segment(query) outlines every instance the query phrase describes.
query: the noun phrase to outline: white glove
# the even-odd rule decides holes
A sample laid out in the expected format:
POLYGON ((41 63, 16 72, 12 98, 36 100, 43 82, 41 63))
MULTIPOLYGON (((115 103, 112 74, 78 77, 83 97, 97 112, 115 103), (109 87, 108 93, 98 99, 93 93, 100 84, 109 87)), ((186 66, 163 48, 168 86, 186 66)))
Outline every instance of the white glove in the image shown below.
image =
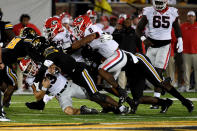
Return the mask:
POLYGON ((178 40, 176 48, 177 48, 177 52, 180 53, 183 51, 183 41, 181 37, 179 37, 178 40))
POLYGON ((43 102, 44 100, 45 104, 47 103, 54 98, 54 96, 44 95, 43 102))
POLYGON ((44 64, 46 67, 50 67, 53 63, 54 62, 50 60, 46 60, 45 59, 44 64))
POLYGON ((108 41, 113 39, 113 36, 107 33, 103 33, 100 37, 100 41, 103 43, 107 42, 108 41))
POLYGON ((3 47, 4 43, 2 42, 0 42, 0 47, 3 47))

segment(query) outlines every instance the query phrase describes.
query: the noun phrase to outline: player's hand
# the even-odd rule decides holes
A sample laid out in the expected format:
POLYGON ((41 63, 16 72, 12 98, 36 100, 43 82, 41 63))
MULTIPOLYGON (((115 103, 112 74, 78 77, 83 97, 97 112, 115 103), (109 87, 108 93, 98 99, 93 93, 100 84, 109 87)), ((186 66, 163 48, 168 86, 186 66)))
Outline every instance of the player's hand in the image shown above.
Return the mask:
POLYGON ((4 63, 1 63, 0 66, 0 70, 3 70, 5 67, 4 63))
POLYGON ((42 82, 42 86, 45 88, 49 88, 50 86, 50 80, 48 78, 44 78, 42 82))
POLYGON ((183 51, 183 42, 181 37, 179 37, 178 40, 176 48, 177 48, 177 52, 180 53, 183 51))
POLYGON ((100 41, 103 43, 107 42, 108 41, 113 39, 113 36, 107 33, 103 33, 100 37, 100 41))
POLYGON ((143 42, 147 47, 148 45, 148 47, 153 45, 153 44, 149 39, 145 39, 143 42))

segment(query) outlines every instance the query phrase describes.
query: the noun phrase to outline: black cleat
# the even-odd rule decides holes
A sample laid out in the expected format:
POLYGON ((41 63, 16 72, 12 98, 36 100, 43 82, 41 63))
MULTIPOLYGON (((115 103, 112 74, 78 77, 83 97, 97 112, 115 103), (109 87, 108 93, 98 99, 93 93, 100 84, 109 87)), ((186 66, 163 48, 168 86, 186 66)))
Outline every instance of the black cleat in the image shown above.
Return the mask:
POLYGON ((124 89, 123 89, 119 86, 116 88, 117 90, 120 95, 119 101, 119 105, 120 105, 125 102, 127 97, 128 97, 127 91, 124 89))
POLYGON ((164 105, 161 106, 161 110, 160 113, 166 113, 168 109, 173 103, 173 101, 167 98, 165 101, 164 105))
POLYGON ((194 110, 194 106, 192 102, 193 101, 191 101, 187 99, 185 99, 187 100, 181 103, 187 108, 188 112, 190 112, 190 113, 194 110))
POLYGON ((40 99, 40 101, 34 102, 29 102, 31 103, 27 102, 24 104, 30 109, 40 110, 44 110, 45 104, 42 99, 41 101, 40 99))
POLYGON ((85 105, 84 105, 80 107, 80 110, 81 114, 98 114, 98 111, 96 109, 90 108, 89 108, 85 105))
POLYGON ((108 113, 112 111, 112 110, 108 108, 104 108, 99 112, 102 113, 108 113))
POLYGON ((136 114, 136 113, 139 103, 138 101, 133 101, 132 103, 132 107, 130 113, 131 114, 136 114))

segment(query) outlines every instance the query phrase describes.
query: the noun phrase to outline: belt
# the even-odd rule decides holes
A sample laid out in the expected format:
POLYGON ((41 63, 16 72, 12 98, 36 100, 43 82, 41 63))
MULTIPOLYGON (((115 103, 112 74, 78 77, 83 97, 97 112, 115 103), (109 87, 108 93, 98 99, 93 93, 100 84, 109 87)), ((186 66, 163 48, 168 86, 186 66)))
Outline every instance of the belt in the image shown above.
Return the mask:
POLYGON ((62 92, 63 93, 64 92, 68 85, 68 83, 67 81, 63 89, 58 93, 57 92, 57 96, 60 96, 62 92))

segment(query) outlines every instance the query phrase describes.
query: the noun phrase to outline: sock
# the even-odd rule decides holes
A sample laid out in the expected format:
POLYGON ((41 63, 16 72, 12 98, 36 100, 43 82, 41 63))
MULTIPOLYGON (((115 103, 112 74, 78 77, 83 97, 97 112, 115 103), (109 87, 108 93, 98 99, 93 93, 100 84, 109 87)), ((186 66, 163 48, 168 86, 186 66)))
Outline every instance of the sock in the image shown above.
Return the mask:
POLYGON ((186 100, 175 88, 171 88, 170 91, 167 92, 182 102, 184 102, 186 100))

